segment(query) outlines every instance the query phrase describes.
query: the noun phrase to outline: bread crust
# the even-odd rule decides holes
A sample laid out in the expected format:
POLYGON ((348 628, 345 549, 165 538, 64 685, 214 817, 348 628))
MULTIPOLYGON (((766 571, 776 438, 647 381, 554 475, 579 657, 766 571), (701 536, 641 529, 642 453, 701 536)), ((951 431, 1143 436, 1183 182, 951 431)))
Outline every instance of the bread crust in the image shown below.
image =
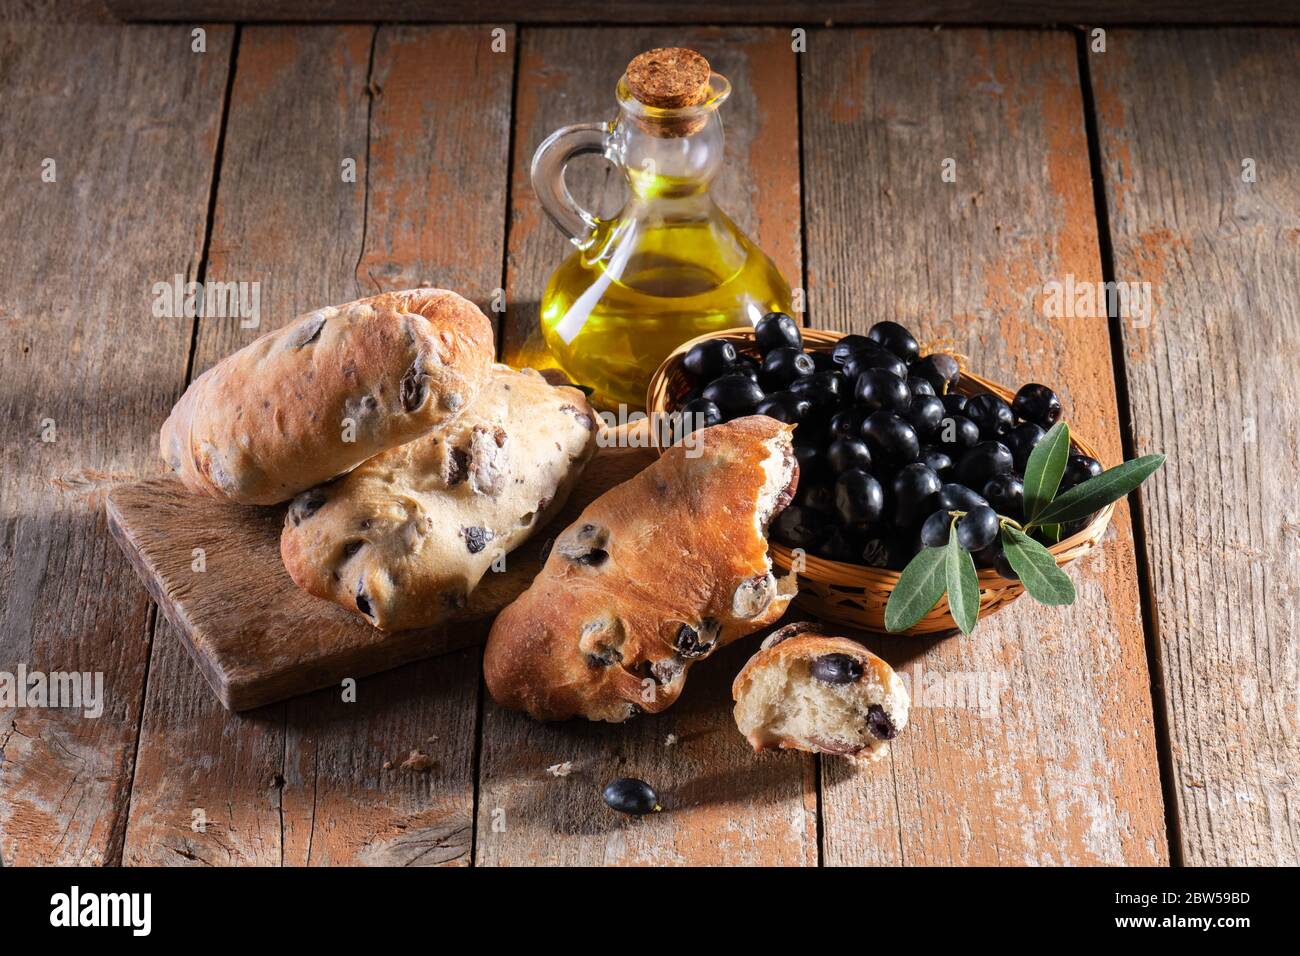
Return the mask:
POLYGON ((551 386, 534 370, 517 371, 496 364, 482 390, 460 415, 414 440, 371 458, 338 480, 299 494, 287 511, 281 539, 281 557, 294 583, 308 592, 342 605, 384 631, 432 627, 463 606, 493 562, 520 545, 562 507, 596 448, 596 415, 579 389, 551 386))
POLYGON ((860 704, 880 706, 894 734, 906 727, 910 702, 906 687, 890 665, 858 643, 846 637, 826 634, 820 625, 810 622, 798 622, 772 632, 733 680, 734 716, 738 727, 756 752, 772 749, 788 749, 848 756, 871 760, 880 759, 888 753, 888 739, 869 732, 861 742, 847 740, 813 726, 804 734, 780 733, 762 718, 764 701, 749 700, 749 695, 761 694, 767 687, 759 687, 759 677, 766 671, 779 671, 784 678, 783 685, 788 689, 795 680, 814 680, 808 675, 812 662, 826 655, 846 655, 862 665, 862 676, 850 684, 825 687, 823 692, 860 695, 860 704))
POLYGON ((556 540, 542 571, 527 591, 501 612, 491 629, 484 660, 484 677, 495 701, 545 721, 574 717, 619 722, 639 711, 660 712, 678 699, 690 665, 721 647, 780 618, 794 594, 794 576, 777 581, 767 556, 766 524, 791 498, 798 477, 788 425, 755 415, 697 431, 701 454, 693 458, 678 444, 642 472, 598 498, 556 540))
POLYGON ((248 504, 274 504, 345 472, 375 454, 408 441, 465 409, 486 378, 494 350, 491 323, 472 303, 447 290, 424 288, 388 293, 310 312, 263 336, 213 366, 193 382, 171 412, 160 434, 160 453, 190 491, 221 499, 248 504))

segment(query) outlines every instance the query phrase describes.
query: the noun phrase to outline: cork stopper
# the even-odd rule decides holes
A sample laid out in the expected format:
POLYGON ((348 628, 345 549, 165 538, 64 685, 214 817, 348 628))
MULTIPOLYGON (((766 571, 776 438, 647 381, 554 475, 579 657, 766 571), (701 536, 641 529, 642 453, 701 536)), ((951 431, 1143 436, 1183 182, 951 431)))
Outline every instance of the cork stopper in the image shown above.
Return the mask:
POLYGON ((626 71, 627 86, 636 100, 647 106, 663 109, 674 109, 697 105, 706 101, 711 93, 711 71, 708 61, 697 52, 684 48, 658 48, 641 53, 630 62, 626 71))

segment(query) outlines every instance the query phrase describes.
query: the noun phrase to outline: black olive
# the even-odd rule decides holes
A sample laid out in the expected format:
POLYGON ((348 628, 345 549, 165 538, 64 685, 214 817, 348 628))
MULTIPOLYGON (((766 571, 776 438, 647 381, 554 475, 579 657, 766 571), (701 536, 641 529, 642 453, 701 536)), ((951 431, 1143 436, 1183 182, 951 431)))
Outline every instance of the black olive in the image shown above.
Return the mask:
POLYGON ((941 400, 932 395, 913 396, 911 403, 904 416, 913 427, 921 439, 928 439, 936 434, 946 413, 944 406, 941 400))
POLYGON ((776 348, 786 347, 803 348, 802 336, 798 325, 790 316, 779 312, 765 314, 755 325, 755 342, 760 352, 764 354, 776 348))
POLYGON ((994 476, 1012 471, 1013 461, 1010 450, 998 441, 989 440, 981 442, 965 452, 957 465, 957 475, 959 482, 973 488, 981 488, 994 476))
POLYGON ((869 706, 867 722, 870 733, 878 739, 887 741, 896 738, 898 730, 880 704, 869 706))
POLYGON ((947 413, 951 415, 965 415, 965 411, 969 401, 968 397, 959 393, 951 392, 940 397, 947 413))
POLYGON ((884 492, 878 480, 872 475, 861 469, 852 469, 841 474, 836 480, 835 489, 836 508, 843 521, 849 524, 872 525, 879 521, 884 508, 884 492))
POLYGON ((1042 384, 1030 383, 1022 386, 1013 398, 1012 409, 1020 419, 1037 425, 1047 430, 1060 419, 1062 412, 1061 402, 1053 390, 1042 384))
POLYGON ((989 504, 998 514, 1017 520, 1024 518, 1023 509, 1024 486, 1022 480, 1014 474, 1008 473, 993 477, 984 486, 983 493, 989 504))
POLYGON ((960 379, 960 366, 952 356, 942 353, 935 353, 919 360, 912 368, 911 373, 929 381, 937 395, 944 395, 951 391, 960 379))
POLYGON ((903 467, 894 478, 892 488, 897 524, 907 526, 919 521, 938 507, 940 490, 944 484, 935 472, 924 464, 914 463, 903 467))
POLYGON ((865 441, 859 438, 841 437, 831 442, 826 451, 826 462, 832 474, 837 476, 844 472, 855 468, 870 472, 872 465, 871 454, 865 441))
POLYGON ((729 369, 725 370, 723 374, 742 374, 749 378, 755 382, 759 382, 760 367, 758 362, 748 356, 741 354, 737 359, 733 366, 729 369))
POLYGON ((610 808, 619 812, 632 815, 644 815, 660 809, 657 796, 653 788, 645 781, 635 778, 619 778, 607 784, 603 790, 603 799, 610 808))
POLYGON ((489 541, 494 537, 493 533, 484 527, 463 527, 462 532, 465 539, 467 550, 474 555, 483 551, 489 541))
POLYGON ((790 347, 778 347, 767 353, 762 362, 759 378, 760 383, 769 391, 784 390, 799 378, 812 375, 816 370, 811 357, 798 349, 790 347))
POLYGON ((818 373, 840 370, 840 365, 835 361, 831 352, 820 350, 813 350, 808 353, 813 359, 815 367, 818 373))
POLYGON ((707 619, 702 621, 699 630, 685 623, 681 624, 675 637, 674 645, 678 653, 684 658, 692 659, 706 656, 716 647, 717 622, 707 619))
POLYGON ((860 372, 855 381, 854 398, 858 405, 872 411, 883 409, 903 413, 909 408, 912 398, 904 380, 883 368, 868 368, 860 372))
POLYGON ((850 437, 859 438, 864 436, 862 430, 869 413, 865 409, 855 408, 847 408, 833 415, 829 423, 829 432, 832 437, 850 437))
POLYGON ((1072 453, 1068 458, 1059 489, 1062 492, 1102 473, 1102 467, 1098 461, 1090 457, 1077 453, 1072 453))
POLYGON ((716 404, 725 421, 752 414, 765 396, 757 382, 742 374, 734 373, 717 378, 704 389, 701 397, 716 404))
POLYGON ((809 415, 812 409, 812 403, 807 399, 799 396, 790 391, 777 391, 769 394, 757 405, 755 413, 773 418, 787 424, 798 424, 809 415))
POLYGON ((969 511, 979 507, 988 506, 989 502, 984 497, 965 485, 957 483, 945 483, 940 490, 939 501, 939 507, 946 510, 969 511))
POLYGON ((977 425, 968 418, 962 415, 950 414, 942 419, 935 435, 940 445, 956 459, 960 457, 962 452, 978 443, 980 439, 980 431, 977 425))
POLYGON ((853 353, 876 345, 865 336, 857 334, 849 334, 838 340, 832 350, 832 360, 841 365, 843 365, 853 353))
POLYGON ((842 653, 829 653, 815 658, 810 667, 811 676, 822 683, 837 685, 853 683, 861 679, 864 669, 861 661, 850 655, 842 653))
POLYGON ((855 560, 859 550, 851 533, 846 529, 837 525, 827 525, 821 529, 817 537, 813 550, 819 556, 828 560, 847 562, 855 560))
POLYGON ((717 424, 722 421, 722 413, 717 404, 700 396, 684 405, 679 409, 684 425, 684 430, 690 432, 717 424))
POLYGON ((1011 429, 999 439, 1009 448, 1012 454, 1014 467, 1019 471, 1023 473, 1032 450, 1042 439, 1046 434, 1043 428, 1031 422, 1024 422, 1011 429))
POLYGON ((836 511, 834 488, 829 485, 816 483, 805 485, 801 484, 799 490, 800 502, 803 506, 832 516, 836 511))
POLYGON ((346 561, 356 554, 364 545, 365 541, 361 539, 354 539, 345 543, 342 550, 342 558, 346 561))
POLYGON ((907 329, 898 323, 890 321, 881 321, 872 326, 866 336, 908 364, 915 362, 919 357, 920 350, 917 341, 907 329))
POLYGON ((991 546, 992 556, 991 565, 999 576, 1007 580, 1019 580, 1019 575, 1010 564, 1000 542, 996 542, 991 546))
POLYGON ((873 346, 854 353, 844 364, 844 375, 851 380, 855 380, 862 372, 872 368, 882 369, 891 373, 905 384, 908 377, 908 366, 899 358, 873 344, 873 346))
POLYGON ((982 437, 986 439, 996 439, 1015 424, 1015 416, 1010 406, 999 397, 990 393, 984 393, 972 397, 967 404, 965 415, 978 426, 982 437))
POLYGON ((291 521, 294 526, 298 526, 301 521, 311 517, 326 503, 327 497, 321 489, 313 489, 298 496, 295 500, 290 510, 289 515, 291 521))
POLYGON ((409 412, 414 412, 424 405, 427 394, 427 385, 428 379, 422 369, 422 359, 418 358, 400 380, 399 389, 400 399, 405 410, 409 412))
POLYGON ((942 477, 949 475, 955 466, 951 457, 944 450, 931 446, 923 446, 916 461, 928 466, 942 477))
POLYGON ((930 515, 922 525, 920 535, 922 544, 927 547, 937 548, 945 546, 949 540, 952 517, 948 509, 942 508, 930 515))
POLYGON ((364 591, 364 581, 359 581, 355 601, 357 609, 364 615, 368 617, 373 617, 372 608, 368 598, 364 591))
POLYGON ((774 521, 772 527, 772 536, 777 540, 793 547, 808 549, 814 546, 818 534, 825 525, 825 518, 818 512, 810 508, 797 505, 793 505, 783 510, 774 521))
POLYGON ((847 390, 843 374, 838 369, 831 371, 817 371, 812 375, 799 378, 790 385, 790 391, 812 402, 815 407, 824 411, 830 411, 838 407, 846 396, 847 390))
POLYGON ((799 441, 798 436, 793 445, 794 451, 799 469, 799 490, 802 491, 807 482, 814 481, 823 475, 827 469, 824 445, 819 443, 799 441))
POLYGON ((915 429, 906 421, 895 413, 885 410, 880 410, 870 414, 862 426, 862 434, 869 446, 874 458, 878 458, 883 463, 900 463, 914 461, 919 454, 920 444, 915 429))
POLYGON ((704 382, 711 381, 723 375, 737 360, 737 353, 733 344, 723 339, 710 339, 693 346, 683 357, 683 366, 697 381, 704 382))
POLYGON ((925 395, 933 396, 936 394, 930 382, 915 375, 910 375, 907 380, 908 387, 914 398, 918 396, 925 395))
POLYGON ((981 551, 994 543, 999 533, 998 515, 992 508, 985 506, 973 509, 957 521, 956 528, 957 542, 960 547, 969 552, 981 551))

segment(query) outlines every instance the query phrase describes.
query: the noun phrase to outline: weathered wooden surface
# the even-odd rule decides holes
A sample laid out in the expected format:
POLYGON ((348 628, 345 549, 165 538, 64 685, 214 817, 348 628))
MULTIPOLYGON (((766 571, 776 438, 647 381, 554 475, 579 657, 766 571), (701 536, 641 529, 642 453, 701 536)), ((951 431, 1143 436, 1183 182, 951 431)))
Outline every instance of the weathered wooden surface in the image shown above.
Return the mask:
MULTIPOLYGON (((815 864, 817 857, 813 763, 806 755, 755 759, 730 716, 730 681, 757 645, 756 638, 743 641, 694 668, 681 699, 667 712, 618 727, 571 722, 547 726, 484 702, 476 860, 485 865, 553 863, 618 864, 696 863, 815 864), (620 774, 652 779, 672 811, 635 822, 610 814, 599 797, 602 785, 620 774), (551 776, 548 766, 571 763, 570 776, 551 776)), ((640 30, 525 30, 520 55, 508 275, 509 309, 504 337, 507 361, 533 354, 526 334, 536 329, 537 301, 546 279, 570 247, 540 210, 528 181, 528 163, 540 139, 561 125, 608 118, 616 108, 612 88, 629 59, 643 49, 672 42, 692 45, 733 82, 737 91, 724 108, 729 169, 715 189, 719 203, 766 248, 795 284, 800 276, 796 74, 788 37, 782 30, 640 30)), ((591 166, 573 171, 574 194, 592 197, 606 213, 618 209, 623 182, 591 166)))
POLYGON ((648 459, 643 450, 617 446, 612 435, 585 469, 582 480, 556 518, 512 554, 502 570, 486 573, 464 608, 455 612, 445 625, 418 631, 383 633, 351 611, 302 591, 291 580, 279 556, 285 509, 242 506, 192 495, 171 475, 118 485, 107 496, 109 527, 174 630, 180 635, 221 704, 230 710, 246 710, 440 654, 477 643, 484 634, 476 625, 489 620, 527 588, 542 566, 538 543, 559 534, 595 497, 639 471, 648 459), (203 569, 195 570, 194 552, 203 550, 203 569))
POLYGON ((682 0, 584 0, 436 0, 180 0, 105 0, 110 8, 123 19, 248 20, 379 20, 597 23, 601 22, 708 23, 759 23, 788 22, 792 24, 913 23, 937 22, 1023 24, 1296 22, 1300 17, 1295 5, 1284 0, 1265 0, 1227 5, 1209 0, 1148 0, 1142 3, 1120 0, 1040 0, 1036 2, 989 2, 985 0, 713 0, 707 4, 682 0))
POLYGON ((192 275, 199 255, 233 29, 209 28, 207 54, 192 53, 188 33, 175 28, 78 27, 74 56, 66 27, 0 25, 0 102, 4 102, 0 158, 6 201, 0 205, 0 327, 4 329, 0 371, 0 670, 100 672, 105 696, 103 716, 87 720, 82 710, 26 709, 0 711, 0 855, 7 864, 112 862, 121 848, 152 617, 146 594, 108 537, 98 504, 84 496, 102 473, 146 473, 155 467, 155 427, 185 375, 190 323, 153 316, 151 285, 179 273, 192 275), (43 161, 54 161, 55 182, 42 182, 43 161))
POLYGON ((1295 285, 1300 273, 1300 120, 1294 97, 1300 85, 1300 32, 1251 31, 1112 33, 1105 54, 1090 54, 1117 281, 1149 284, 1154 312, 1120 319, 1136 453, 1166 450, 1170 461, 1142 490, 1147 560, 1164 707, 1168 716, 1178 848, 1187 865, 1296 865, 1300 860, 1300 819, 1296 775, 1300 758, 1300 516, 1294 488, 1300 452, 1300 313, 1295 285), (1254 166, 1254 182, 1245 181, 1248 159, 1254 166))
MULTIPOLYGON (((1097 446, 1108 466, 1122 457, 1107 322, 1103 317, 1055 319, 1044 315, 1044 284, 1053 279, 1099 280, 1101 270, 1075 41, 1066 33, 902 30, 817 32, 811 35, 803 83, 805 154, 810 324, 859 331, 884 318, 917 327, 920 338, 950 337, 980 375, 1015 386, 1027 381, 1049 382, 1060 392, 1070 424, 1097 446), (941 179, 946 159, 955 160, 956 182, 941 179)), ((1130 523, 1122 506, 1101 549, 1069 570, 1080 596, 1071 609, 1046 608, 1026 599, 981 623, 972 637, 936 641, 869 639, 893 665, 920 681, 965 678, 985 687, 990 708, 954 705, 941 696, 916 702, 907 732, 894 743, 892 765, 853 771, 845 761, 824 760, 822 804, 826 864, 1164 863, 1167 850, 1130 523)))
MULTIPOLYGON (((487 28, 253 28, 242 30, 212 235, 210 275, 222 279, 263 280, 261 329, 241 330, 236 322, 203 320, 198 331, 195 372, 308 308, 425 280, 451 286, 484 305, 500 281, 513 44, 506 54, 491 53, 487 28), (343 181, 342 163, 356 159, 356 183, 343 181), (500 174, 454 175, 471 166, 500 174)), ((169 650, 154 657, 127 843, 127 862, 355 863, 463 863, 469 861, 473 791, 473 724, 477 707, 478 653, 458 652, 359 682, 357 703, 343 702, 341 688, 237 717, 217 706, 166 625, 154 643, 169 650), (190 829, 194 807, 207 807, 206 832, 190 829), (429 758, 406 768, 401 766, 414 749, 429 758)))

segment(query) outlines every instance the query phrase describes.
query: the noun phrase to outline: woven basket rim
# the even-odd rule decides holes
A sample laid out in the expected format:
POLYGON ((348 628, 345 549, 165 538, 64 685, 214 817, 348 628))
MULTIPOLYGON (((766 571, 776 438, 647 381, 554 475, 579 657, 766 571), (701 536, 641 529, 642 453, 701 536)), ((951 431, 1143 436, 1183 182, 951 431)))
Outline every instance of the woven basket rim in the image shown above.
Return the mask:
MULTIPOLYGON (((901 571, 825 559, 804 553, 804 573, 827 585, 840 585, 863 588, 891 588, 897 584, 901 571)), ((735 342, 753 342, 755 332, 750 325, 703 334, 683 343, 667 356, 652 376, 647 389, 646 410, 650 415, 667 412, 669 387, 685 353, 698 342, 720 337, 735 342)), ((1112 502, 1099 511, 1085 528, 1047 548, 1059 564, 1068 563, 1098 543, 1110 522, 1116 503, 1112 502)), ((809 328, 802 328, 805 347, 825 350, 850 332, 809 328)), ((1000 384, 962 368, 962 383, 970 382, 978 387, 972 391, 988 391, 1010 402, 1015 392, 1000 384)), ((784 569, 789 569, 794 557, 790 547, 775 541, 768 541, 773 560, 784 569)), ((1101 460, 1094 447, 1071 429, 1071 447, 1092 458, 1101 460)), ((1009 583, 990 567, 977 571, 981 586, 1009 583)), ((658 454, 663 454, 665 447, 657 447, 658 454)), ((966 391, 959 384, 958 391, 966 391)))

